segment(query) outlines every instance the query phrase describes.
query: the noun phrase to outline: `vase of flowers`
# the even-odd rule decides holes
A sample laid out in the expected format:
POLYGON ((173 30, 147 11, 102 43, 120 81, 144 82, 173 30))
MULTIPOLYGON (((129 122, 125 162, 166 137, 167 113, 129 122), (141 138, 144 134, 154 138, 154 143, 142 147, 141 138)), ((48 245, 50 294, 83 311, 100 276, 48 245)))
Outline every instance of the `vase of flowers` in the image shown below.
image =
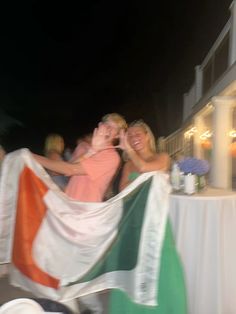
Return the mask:
POLYGON ((185 182, 186 184, 185 189, 187 194, 192 194, 196 191, 199 191, 198 192, 203 189, 206 185, 206 181, 205 176, 208 172, 210 168, 209 165, 208 161, 202 159, 198 159, 193 157, 188 157, 178 162, 178 165, 180 169, 184 174, 186 176, 190 176, 190 175, 194 176, 194 179, 185 177, 185 182), (189 182, 194 182, 190 183, 196 185, 194 187, 194 188, 189 186, 188 188, 187 184, 190 184, 189 182), (194 191, 190 193, 186 191, 194 191))

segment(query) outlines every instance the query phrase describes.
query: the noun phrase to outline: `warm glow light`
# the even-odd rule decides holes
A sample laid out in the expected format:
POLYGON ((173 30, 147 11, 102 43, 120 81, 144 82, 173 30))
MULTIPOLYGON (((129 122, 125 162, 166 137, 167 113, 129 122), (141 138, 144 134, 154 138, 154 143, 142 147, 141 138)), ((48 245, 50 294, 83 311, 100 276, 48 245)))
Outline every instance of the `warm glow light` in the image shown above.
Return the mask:
POLYGON ((234 142, 230 144, 230 150, 231 156, 235 158, 236 156, 236 142, 234 142))
POLYGON ((197 128, 196 127, 192 127, 192 128, 185 132, 184 134, 185 138, 186 138, 190 139, 194 134, 195 133, 197 132, 197 128))
POLYGON ((212 132, 208 130, 206 131, 200 135, 200 139, 203 140, 205 140, 212 137, 212 132))
POLYGON ((206 150, 211 150, 212 148, 212 144, 210 140, 208 139, 204 139, 201 143, 202 148, 206 150))
POLYGON ((229 136, 235 138, 236 136, 236 130, 234 129, 233 129, 229 132, 229 136))

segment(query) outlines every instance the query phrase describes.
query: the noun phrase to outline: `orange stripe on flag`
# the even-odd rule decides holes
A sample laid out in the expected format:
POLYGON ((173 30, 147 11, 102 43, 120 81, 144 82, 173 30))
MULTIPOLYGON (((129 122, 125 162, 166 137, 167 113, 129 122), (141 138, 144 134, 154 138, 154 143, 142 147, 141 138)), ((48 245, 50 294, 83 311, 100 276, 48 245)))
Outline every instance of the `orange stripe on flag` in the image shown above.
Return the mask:
POLYGON ((33 281, 52 288, 58 288, 59 284, 59 280, 46 273, 37 266, 32 255, 32 250, 33 242, 43 220, 47 210, 43 200, 44 195, 47 193, 48 189, 46 185, 27 167, 25 167, 20 176, 19 183, 18 200, 13 249, 13 263, 23 274, 33 280, 33 281))

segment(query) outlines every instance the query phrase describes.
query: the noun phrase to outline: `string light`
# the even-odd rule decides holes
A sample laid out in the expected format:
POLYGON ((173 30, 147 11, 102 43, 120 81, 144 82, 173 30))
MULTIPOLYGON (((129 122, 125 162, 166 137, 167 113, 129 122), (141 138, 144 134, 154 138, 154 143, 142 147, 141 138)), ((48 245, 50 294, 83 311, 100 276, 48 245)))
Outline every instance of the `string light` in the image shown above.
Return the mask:
POLYGON ((200 135, 200 139, 203 140, 205 140, 211 138, 213 133, 210 131, 208 130, 206 131, 200 135))

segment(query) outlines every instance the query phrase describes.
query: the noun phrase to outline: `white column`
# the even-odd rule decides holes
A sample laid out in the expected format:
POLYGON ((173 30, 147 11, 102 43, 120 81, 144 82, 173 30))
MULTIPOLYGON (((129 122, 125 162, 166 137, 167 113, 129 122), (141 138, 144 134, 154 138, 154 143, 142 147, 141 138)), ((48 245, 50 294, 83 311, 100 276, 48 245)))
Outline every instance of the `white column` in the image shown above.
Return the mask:
POLYGON ((203 151, 202 151, 200 135, 203 133, 204 129, 204 123, 202 115, 201 115, 194 117, 194 126, 196 127, 197 131, 194 135, 194 156, 197 158, 202 159, 203 157, 203 151))
POLYGON ((214 106, 213 117, 213 140, 212 159, 210 175, 210 183, 213 187, 227 189, 232 189, 232 162, 229 150, 231 139, 228 132, 232 129, 233 121, 232 109, 236 102, 236 97, 226 96, 212 97, 212 105, 214 106))
POLYGON ((198 64, 195 68, 195 97, 196 103, 201 99, 202 95, 202 71, 200 66, 198 64))
POLYGON ((230 55, 229 66, 231 66, 236 60, 236 1, 234 0, 231 5, 230 7, 231 15, 231 20, 230 37, 230 55))

